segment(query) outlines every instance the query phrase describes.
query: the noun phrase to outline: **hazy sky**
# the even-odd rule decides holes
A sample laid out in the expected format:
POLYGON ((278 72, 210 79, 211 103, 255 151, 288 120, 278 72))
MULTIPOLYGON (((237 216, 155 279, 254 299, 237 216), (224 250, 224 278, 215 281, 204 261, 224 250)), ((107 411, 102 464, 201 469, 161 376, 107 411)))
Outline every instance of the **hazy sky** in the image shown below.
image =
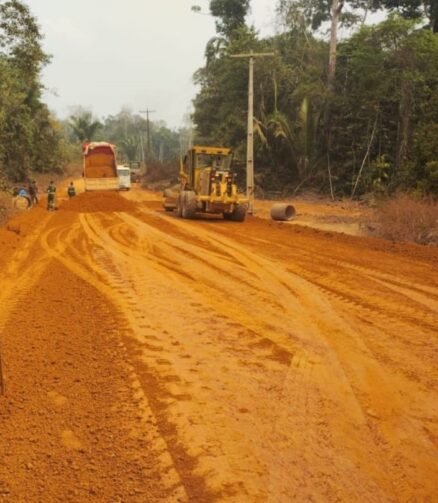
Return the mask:
MULTIPOLYGON (((215 35, 214 20, 211 16, 194 14, 190 8, 194 3, 208 9, 208 0, 26 0, 32 11, 37 17, 45 37, 43 45, 46 51, 52 55, 52 63, 44 70, 43 81, 48 90, 45 98, 52 110, 61 118, 68 116, 72 106, 79 105, 92 108, 93 112, 100 117, 117 113, 124 105, 136 112, 147 107, 157 111, 150 117, 154 120, 165 120, 170 127, 179 127, 195 93, 192 77, 194 71, 203 65, 206 42, 215 35)), ((263 34, 273 32, 274 9, 277 0, 252 0, 252 12, 249 20, 263 34)))

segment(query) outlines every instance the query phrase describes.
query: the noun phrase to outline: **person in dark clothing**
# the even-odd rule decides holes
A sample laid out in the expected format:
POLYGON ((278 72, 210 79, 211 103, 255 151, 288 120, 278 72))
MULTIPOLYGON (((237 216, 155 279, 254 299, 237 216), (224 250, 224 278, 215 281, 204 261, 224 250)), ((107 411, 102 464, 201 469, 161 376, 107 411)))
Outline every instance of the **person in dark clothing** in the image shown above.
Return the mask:
POLYGON ((34 181, 29 181, 28 186, 27 192, 28 192, 31 202, 32 206, 33 205, 38 203, 37 191, 36 182, 34 181))
POLYGON ((31 185, 33 189, 34 196, 34 204, 38 204, 39 200, 38 197, 39 189, 36 180, 32 180, 31 185))
POLYGON ((47 209, 50 210, 55 210, 55 209, 56 187, 53 181, 51 181, 47 189, 48 198, 47 203, 47 209))
POLYGON ((73 183, 72 181, 68 187, 68 188, 67 192, 70 199, 75 196, 76 196, 76 191, 73 183))

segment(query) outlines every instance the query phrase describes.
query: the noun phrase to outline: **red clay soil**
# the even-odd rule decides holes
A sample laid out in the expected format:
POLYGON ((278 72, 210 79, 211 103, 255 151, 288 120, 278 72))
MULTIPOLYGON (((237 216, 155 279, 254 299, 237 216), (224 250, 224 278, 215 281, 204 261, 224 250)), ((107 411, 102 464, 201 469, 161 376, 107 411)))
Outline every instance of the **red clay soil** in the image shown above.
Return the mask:
POLYGON ((342 235, 253 218, 242 224, 215 219, 181 220, 159 208, 156 197, 136 189, 125 195, 114 193, 88 193, 61 204, 59 211, 51 213, 38 209, 27 212, 0 231, 0 348, 3 358, 7 394, 0 398, 0 502, 203 502, 380 501, 438 501, 438 464, 436 458, 438 431, 436 328, 438 324, 437 249, 342 235))
POLYGON ((38 207, 29 212, 24 212, 11 219, 2 227, 0 227, 0 271, 4 270, 11 254, 12 254, 18 250, 22 242, 30 233, 34 232, 35 228, 48 216, 46 211, 38 207))
POLYGON ((135 203, 127 200, 118 193, 112 192, 90 192, 86 193, 83 193, 69 200, 64 201, 60 206, 60 211, 70 211, 82 213, 99 212, 110 212, 121 211, 130 212, 134 211, 136 207, 135 203))
POLYGON ((143 426, 129 383, 132 379, 129 368, 124 365, 124 349, 119 340, 118 320, 111 306, 99 293, 55 261, 46 268, 37 285, 23 290, 21 299, 11 310, 9 321, 4 325, 3 350, 5 371, 7 378, 7 395, 2 400, 0 411, 1 438, 0 447, 0 497, 12 501, 131 501, 140 502, 164 499, 170 494, 160 487, 160 474, 155 471, 155 454, 141 434, 143 426))

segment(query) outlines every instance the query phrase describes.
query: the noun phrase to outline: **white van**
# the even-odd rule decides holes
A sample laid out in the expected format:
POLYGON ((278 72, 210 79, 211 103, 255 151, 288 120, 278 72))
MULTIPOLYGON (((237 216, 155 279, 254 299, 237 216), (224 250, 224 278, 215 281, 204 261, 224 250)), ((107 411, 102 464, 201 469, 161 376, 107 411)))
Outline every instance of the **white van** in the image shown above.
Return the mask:
POLYGON ((117 166, 117 174, 119 181, 119 190, 130 190, 131 186, 131 177, 130 168, 127 166, 126 166, 121 165, 117 166))

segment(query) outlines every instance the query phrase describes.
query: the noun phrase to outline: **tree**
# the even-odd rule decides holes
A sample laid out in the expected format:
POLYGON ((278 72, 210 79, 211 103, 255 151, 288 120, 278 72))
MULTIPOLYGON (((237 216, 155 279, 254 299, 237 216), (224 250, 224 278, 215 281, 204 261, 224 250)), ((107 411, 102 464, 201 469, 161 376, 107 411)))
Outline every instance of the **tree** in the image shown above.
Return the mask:
POLYGON ((323 23, 330 22, 330 32, 329 55, 327 83, 329 92, 332 92, 335 79, 337 50, 337 37, 338 27, 340 23, 350 25, 358 21, 360 17, 358 11, 372 8, 374 4, 367 0, 280 0, 278 9, 280 14, 293 20, 298 18, 302 20, 315 31, 319 29, 323 23))
POLYGON ((373 4, 375 8, 385 8, 390 11, 399 13, 404 19, 417 19, 427 17, 429 21, 428 26, 434 33, 438 33, 438 2, 435 0, 374 0, 373 4))
POLYGON ((94 119, 90 111, 84 111, 77 115, 73 115, 70 119, 70 124, 74 134, 78 140, 82 143, 91 141, 95 138, 96 134, 102 125, 99 121, 94 119))
MULTIPOLYGON (((138 114, 134 114, 129 108, 123 108, 118 114, 109 116, 104 119, 98 135, 101 138, 111 142, 118 146, 129 161, 139 160, 144 161, 148 156, 148 152, 145 151, 147 126, 146 119, 138 114)), ((168 162, 176 160, 179 155, 179 139, 178 132, 168 129, 164 122, 157 121, 155 122, 151 121, 149 125, 152 151, 157 153, 163 162, 168 162)))
POLYGON ((428 30, 418 30, 415 20, 406 20, 393 15, 377 26, 365 27, 341 45, 337 89, 338 96, 333 109, 334 120, 332 156, 338 167, 337 175, 345 189, 356 179, 358 165, 362 164, 371 141, 367 163, 364 167, 364 184, 359 188, 363 190, 372 189, 374 177, 380 179, 379 166, 385 165, 386 174, 385 183, 387 191, 398 187, 413 188, 426 176, 426 163, 434 161, 435 143, 438 147, 438 137, 435 141, 425 131, 431 131, 438 122, 438 100, 436 96, 436 83, 438 79, 438 37, 428 30), (419 145, 428 145, 425 156, 420 155, 419 145))
POLYGON ((210 0, 210 13, 219 20, 216 21, 216 28, 218 32, 228 38, 232 36, 235 31, 245 25, 245 18, 248 12, 250 4, 250 0, 210 0))
POLYGON ((126 157, 129 162, 133 162, 138 160, 138 156, 139 142, 137 138, 133 136, 120 140, 120 145, 126 157))
POLYGON ((26 5, 19 0, 11 0, 0 3, 0 168, 7 177, 17 181, 25 178, 29 170, 47 171, 57 169, 63 160, 62 135, 58 122, 54 119, 41 99, 42 87, 40 80, 40 70, 50 60, 41 47, 42 35, 35 19, 26 5))
POLYGON ((273 37, 262 39, 253 31, 244 27, 236 31, 221 52, 194 75, 199 91, 194 101, 195 142, 223 144, 234 148, 236 161, 243 161, 245 157, 247 90, 247 68, 227 56, 233 53, 253 51, 260 52, 275 49, 276 57, 257 65, 255 76, 255 153, 257 169, 256 185, 266 190, 291 191, 306 186, 325 191, 331 189, 326 160, 329 154, 333 194, 350 196, 353 190, 358 195, 366 191, 390 192, 399 188, 431 191, 437 187, 438 117, 438 37, 429 30, 419 29, 419 22, 392 15, 386 21, 374 26, 364 26, 340 43, 337 49, 338 57, 332 92, 327 100, 327 62, 328 44, 312 34, 310 25, 304 20, 302 11, 294 11, 288 20, 288 30, 273 37), (330 124, 327 123, 326 104, 330 103, 330 124), (331 134, 330 143, 326 141, 328 129, 331 134))
POLYGON ((16 0, 10 0, 5 2, 0 3, 0 50, 12 63, 22 71, 27 73, 28 77, 36 77, 42 66, 48 62, 50 58, 43 51, 41 45, 42 36, 36 20, 32 15, 27 5, 20 1, 16 0))
POLYGON ((247 52, 252 49, 257 52, 276 51, 276 57, 256 64, 254 92, 256 141, 255 146, 256 165, 264 168, 258 168, 256 184, 266 189, 279 190, 286 185, 295 187, 305 179, 309 178, 310 172, 315 173, 320 162, 320 113, 325 97, 324 64, 327 45, 301 30, 282 34, 271 39, 259 40, 254 30, 243 28, 237 32, 219 57, 196 73, 195 78, 201 89, 195 99, 194 121, 196 125, 196 142, 223 144, 234 148, 237 165, 244 161, 247 123, 247 94, 248 80, 247 67, 237 60, 229 58, 228 54, 247 52))

